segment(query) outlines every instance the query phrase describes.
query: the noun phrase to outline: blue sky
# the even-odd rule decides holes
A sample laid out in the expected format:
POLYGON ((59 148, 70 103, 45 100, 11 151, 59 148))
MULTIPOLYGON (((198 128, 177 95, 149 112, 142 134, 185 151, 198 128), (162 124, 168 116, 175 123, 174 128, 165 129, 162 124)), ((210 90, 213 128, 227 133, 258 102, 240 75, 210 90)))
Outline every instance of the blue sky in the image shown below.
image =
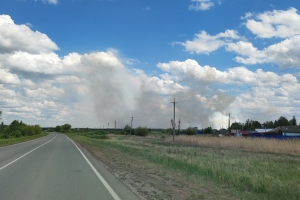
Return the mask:
MULTIPOLYGON (((118 49, 125 56, 139 60, 143 63, 148 63, 148 65, 143 67, 150 71, 159 62, 165 62, 172 60, 192 58, 217 67, 230 66, 237 65, 232 61, 233 55, 231 54, 226 55, 223 50, 212 55, 192 55, 188 52, 184 52, 181 46, 172 46, 171 43, 178 41, 184 41, 193 38, 195 34, 203 30, 212 35, 214 35, 229 29, 235 29, 248 38, 255 37, 242 26, 243 21, 240 18, 248 12, 262 12, 274 9, 286 9, 299 6, 299 1, 288 1, 288 3, 280 1, 262 1, 258 0, 252 1, 243 0, 231 1, 212 1, 215 5, 208 10, 201 11, 189 10, 189 6, 194 3, 190 1, 175 1, 171 0, 157 1, 150 0, 146 1, 135 0, 133 1, 78 1, 74 0, 66 1, 58 1, 57 4, 46 3, 45 1, 15 1, 3 1, 0 10, 2 14, 9 14, 17 24, 21 24, 28 23, 32 24, 32 30, 36 30, 46 34, 59 46, 60 50, 55 53, 64 56, 71 52, 86 53, 106 50, 108 48, 118 49), (226 56, 223 62, 218 61, 220 56, 226 56)), ((262 47, 262 41, 257 40, 256 44, 262 47)))
POLYGON ((300 113, 296 109, 299 104, 296 92, 299 87, 298 71, 300 50, 297 49, 300 33, 299 1, 293 0, 286 1, 274 0, 194 0, 176 1, 172 0, 156 1, 151 0, 105 1, 91 0, 87 1, 73 0, 0 0, 0 15, 8 17, 13 21, 3 30, 14 31, 20 28, 20 34, 0 35, 0 71, 0 83, 2 91, 14 95, 1 98, 0 107, 3 111, 3 119, 8 122, 16 117, 30 123, 39 123, 43 125, 54 125, 70 121, 81 126, 93 126, 117 119, 124 125, 128 116, 135 115, 148 116, 140 119, 136 125, 161 127, 168 126, 172 115, 162 107, 174 97, 193 100, 178 108, 179 117, 186 118, 185 126, 195 126, 204 127, 210 125, 217 127, 226 126, 226 115, 231 111, 236 121, 243 121, 249 118, 257 119, 262 122, 276 119, 282 115, 290 118, 294 115, 300 117, 300 113), (105 96, 118 97, 111 91, 117 91, 121 100, 125 102, 126 106, 112 104, 117 110, 123 109, 120 115, 108 110, 99 111, 99 107, 107 107, 105 96), (40 91, 50 91, 52 88, 58 95, 54 98, 49 94, 39 97, 40 91), (22 36, 22 25, 26 25, 29 35, 22 36), (86 121, 77 120, 77 116, 89 115, 86 121), (211 100, 220 92, 226 92, 217 99, 211 100), (23 99, 35 98, 31 105, 23 99), (191 117, 193 110, 203 114, 191 117), (33 113, 28 118, 24 111, 17 110, 26 110, 33 113), (77 113, 73 113, 77 105, 82 109, 77 113), (71 76, 78 85, 68 82, 71 76), (35 32, 45 34, 46 38, 42 38, 35 32), (163 119, 148 120, 161 115, 163 119), (50 110, 46 107, 48 103, 54 105, 50 110), (153 93, 154 100, 149 99, 149 93, 153 93), (38 113, 35 105, 42 105, 38 113), (150 104, 160 111, 155 113, 150 104), (279 101, 290 102, 282 106, 279 101), (25 60, 29 65, 19 64, 25 60), (5 43, 7 39, 11 42, 10 46, 5 43), (106 66, 111 66, 108 71, 104 70, 106 66), (224 100, 223 106, 216 105, 224 100), (265 103, 271 104, 265 110, 265 103), (67 108, 62 113, 61 108, 67 108), (121 89, 115 85, 122 85, 121 89))

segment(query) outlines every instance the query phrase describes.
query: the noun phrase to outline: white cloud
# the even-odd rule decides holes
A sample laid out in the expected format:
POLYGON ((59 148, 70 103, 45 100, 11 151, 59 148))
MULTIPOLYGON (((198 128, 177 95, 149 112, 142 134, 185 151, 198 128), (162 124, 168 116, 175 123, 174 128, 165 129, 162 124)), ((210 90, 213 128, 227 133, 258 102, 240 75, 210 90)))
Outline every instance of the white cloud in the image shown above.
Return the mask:
POLYGON ((296 36, 293 36, 278 43, 269 46, 263 50, 259 50, 253 46, 253 44, 249 42, 245 42, 241 41, 236 43, 232 43, 228 44, 227 49, 228 51, 232 51, 237 53, 242 56, 237 56, 235 59, 236 61, 244 64, 271 63, 275 63, 282 67, 287 67, 300 66, 300 35, 296 36))
POLYGON ((185 47, 185 51, 189 51, 192 53, 202 54, 201 53, 207 54, 220 48, 233 40, 241 39, 241 38, 235 30, 225 30, 227 31, 218 34, 214 36, 212 36, 208 34, 204 31, 202 31, 198 34, 196 34, 194 39, 192 40, 188 40, 185 42, 176 42, 173 44, 179 44, 185 47))
POLYGON ((50 4, 54 4, 54 5, 58 4, 58 0, 44 0, 44 2, 46 2, 50 4))
POLYGON ((189 10, 193 10, 197 11, 202 10, 208 10, 215 5, 214 4, 211 0, 191 0, 191 2, 194 2, 189 6, 189 10))
POLYGON ((256 15, 249 13, 247 13, 245 18, 243 19, 247 19, 246 26, 251 32, 259 37, 264 38, 270 38, 274 37, 285 38, 293 36, 298 35, 300 34, 300 15, 298 14, 297 13, 297 9, 293 8, 289 8, 291 9, 285 11, 283 10, 274 10, 270 12, 266 12, 256 15))
POLYGON ((24 51, 32 53, 39 53, 43 52, 48 53, 59 49, 57 45, 46 35, 37 31, 33 31, 26 25, 16 25, 9 15, 0 15, 0 53, 11 53, 14 51, 24 51))
POLYGON ((252 17, 253 15, 253 13, 248 12, 244 15, 246 16, 241 17, 241 19, 248 19, 252 17))
POLYGON ((0 68, 0 84, 20 84, 21 81, 20 80, 18 76, 14 74, 10 73, 10 72, 0 68))
MULTIPOLYGON (((179 103, 176 108, 177 116, 184 121, 183 127, 192 126, 205 127, 209 125, 218 127, 227 125, 225 120, 228 112, 235 113, 237 119, 244 120, 260 114, 261 119, 265 120, 264 116, 274 116, 279 113, 288 114, 299 107, 299 97, 298 92, 300 88, 296 75, 288 74, 279 75, 273 72, 267 72, 260 69, 252 71, 243 66, 233 67, 226 70, 221 70, 208 65, 202 66, 197 61, 190 59, 183 61, 173 61, 156 64, 162 73, 157 76, 150 76, 140 69, 131 70, 125 67, 124 63, 138 62, 133 59, 120 58, 117 50, 112 49, 105 51, 86 54, 71 53, 63 57, 58 56, 55 52, 56 48, 46 48, 43 42, 30 46, 30 40, 23 40, 18 33, 13 36, 6 36, 10 39, 9 48, 3 48, 5 40, 0 36, 0 45, 4 50, 0 52, 0 105, 5 123, 9 123, 15 119, 21 119, 27 123, 39 123, 43 126, 53 126, 65 123, 69 123, 77 127, 99 127, 108 123, 112 124, 117 119, 117 127, 123 127, 130 122, 131 116, 134 115, 134 126, 160 127, 164 128, 168 127, 172 114, 171 97, 175 97, 179 103), (28 42, 27 47, 18 48, 19 41, 28 42), (284 100, 279 103, 277 99, 284 100)), ((199 33, 194 40, 181 44, 189 51, 197 53, 208 53, 223 46, 227 47, 229 51, 238 52, 245 61, 250 63, 263 62, 280 62, 281 54, 292 55, 292 51, 297 52, 298 36, 294 36, 260 51, 248 42, 234 42, 242 39, 236 31, 228 30, 213 36, 203 32, 199 33), (208 43, 205 48, 199 46, 208 43)), ((10 32, 23 25, 15 25, 9 16, 2 17, 2 24, 11 24, 6 31, 10 32)), ((34 39, 40 38, 26 26, 34 39)), ((45 35, 48 41, 52 41, 45 35)))

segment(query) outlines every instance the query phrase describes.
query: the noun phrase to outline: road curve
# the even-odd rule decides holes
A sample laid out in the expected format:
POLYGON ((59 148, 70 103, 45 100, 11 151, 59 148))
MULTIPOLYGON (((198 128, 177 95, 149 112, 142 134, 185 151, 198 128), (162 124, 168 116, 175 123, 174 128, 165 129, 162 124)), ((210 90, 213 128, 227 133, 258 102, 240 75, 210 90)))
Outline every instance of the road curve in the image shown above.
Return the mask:
POLYGON ((70 199, 74 200, 78 199, 83 200, 95 199, 112 200, 125 199, 132 200, 139 199, 131 192, 111 174, 95 159, 84 149, 78 146, 63 134, 50 133, 48 136, 31 141, 15 145, 0 148, 0 200, 33 200, 37 199, 46 200, 65 200, 70 199))

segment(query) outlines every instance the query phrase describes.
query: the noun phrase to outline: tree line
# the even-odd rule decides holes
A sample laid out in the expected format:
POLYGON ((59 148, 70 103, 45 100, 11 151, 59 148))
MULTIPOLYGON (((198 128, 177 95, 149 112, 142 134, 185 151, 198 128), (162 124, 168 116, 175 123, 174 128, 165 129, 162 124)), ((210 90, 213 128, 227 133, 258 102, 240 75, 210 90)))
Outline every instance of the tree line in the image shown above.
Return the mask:
POLYGON ((67 133, 67 132, 71 131, 71 127, 73 127, 69 124, 66 124, 62 125, 57 125, 54 129, 55 132, 67 133))
POLYGON ((3 121, 0 125, 0 138, 5 139, 7 139, 17 137, 26 136, 37 135, 42 133, 42 128, 38 125, 28 125, 22 122, 22 121, 15 120, 9 125, 4 125, 3 121))
POLYGON ((265 128, 267 129, 271 129, 276 128, 282 126, 295 126, 297 125, 297 121, 295 116, 293 116, 293 118, 289 120, 285 117, 282 116, 277 119, 278 120, 271 121, 267 121, 263 123, 261 123, 257 121, 251 119, 247 119, 245 123, 237 122, 232 123, 230 128, 232 129, 230 130, 252 130, 265 128))

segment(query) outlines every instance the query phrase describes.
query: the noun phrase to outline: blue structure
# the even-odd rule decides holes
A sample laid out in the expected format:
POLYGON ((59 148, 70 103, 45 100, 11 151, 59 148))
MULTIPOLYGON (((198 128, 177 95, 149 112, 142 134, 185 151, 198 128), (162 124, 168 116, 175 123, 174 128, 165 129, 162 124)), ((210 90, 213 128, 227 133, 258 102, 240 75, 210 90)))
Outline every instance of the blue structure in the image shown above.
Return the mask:
POLYGON ((291 136, 275 135, 266 135, 258 133, 251 133, 249 136, 249 137, 258 138, 276 139, 281 140, 296 139, 300 139, 300 136, 291 136))

